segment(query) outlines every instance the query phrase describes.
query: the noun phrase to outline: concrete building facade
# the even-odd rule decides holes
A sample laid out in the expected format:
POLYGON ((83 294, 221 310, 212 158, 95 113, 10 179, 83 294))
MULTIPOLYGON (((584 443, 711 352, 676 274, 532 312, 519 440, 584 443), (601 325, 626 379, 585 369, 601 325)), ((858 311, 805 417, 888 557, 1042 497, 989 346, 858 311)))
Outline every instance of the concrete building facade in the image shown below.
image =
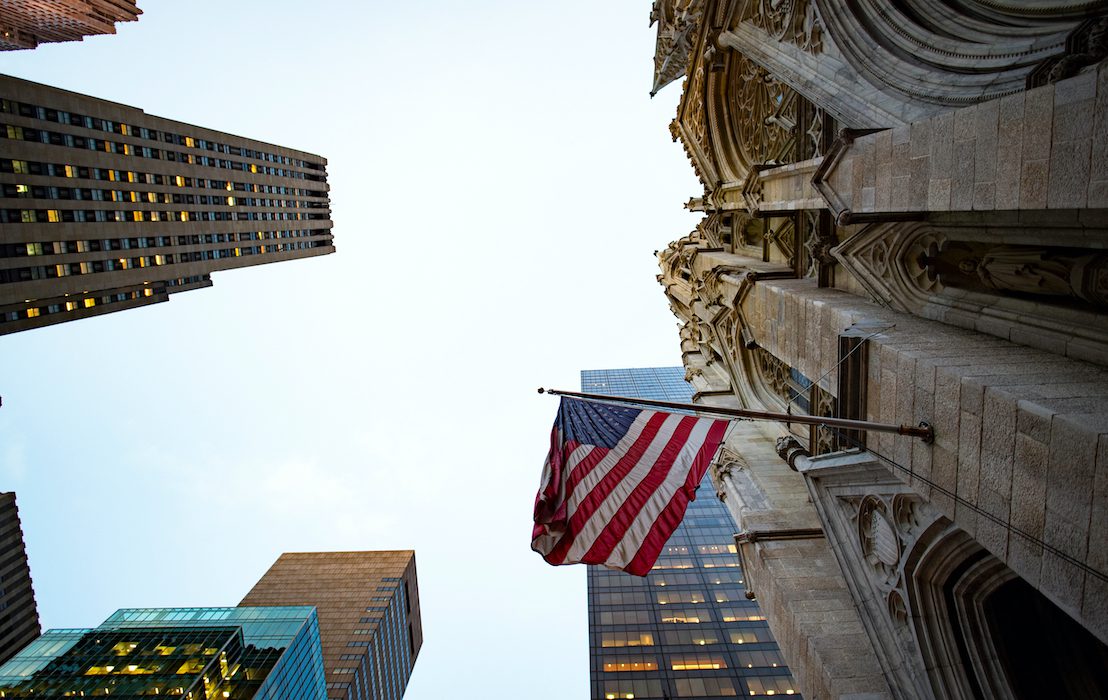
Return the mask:
POLYGON ((0 335, 169 300, 170 294, 210 286, 212 272, 333 253, 326 160, 319 156, 153 116, 138 109, 10 77, 0 76, 0 335))
POLYGON ((0 663, 4 662, 40 635, 41 630, 15 493, 0 493, 0 663))
POLYGON ((327 697, 333 700, 397 700, 402 697, 422 644, 422 631, 414 550, 392 551, 283 553, 241 602, 243 606, 313 605, 318 614, 327 684, 327 697))
POLYGON ((682 143, 704 187, 687 205, 705 217, 695 230, 660 253, 660 281, 680 321, 683 362, 699 403, 933 426, 934 443, 894 435, 766 423, 738 425, 713 468, 713 479, 735 522, 743 569, 802 691, 810 697, 920 698, 1097 697, 1108 691, 1108 306, 1108 71, 1105 3, 950 3, 717 0, 658 0, 652 14, 659 26, 654 91, 685 75, 672 137, 682 143), (1032 637, 1012 627, 1017 618, 1025 628, 1051 631, 1032 637))

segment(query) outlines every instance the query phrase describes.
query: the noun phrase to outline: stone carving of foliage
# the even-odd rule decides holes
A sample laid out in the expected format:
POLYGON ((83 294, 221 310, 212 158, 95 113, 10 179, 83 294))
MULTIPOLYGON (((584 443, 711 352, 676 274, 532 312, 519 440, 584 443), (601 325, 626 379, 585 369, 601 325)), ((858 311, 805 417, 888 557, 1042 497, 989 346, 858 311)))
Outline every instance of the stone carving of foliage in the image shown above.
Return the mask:
POLYGON ((740 12, 740 20, 753 24, 779 41, 795 45, 807 52, 818 55, 822 50, 822 29, 813 4, 807 0, 747 0, 740 12))

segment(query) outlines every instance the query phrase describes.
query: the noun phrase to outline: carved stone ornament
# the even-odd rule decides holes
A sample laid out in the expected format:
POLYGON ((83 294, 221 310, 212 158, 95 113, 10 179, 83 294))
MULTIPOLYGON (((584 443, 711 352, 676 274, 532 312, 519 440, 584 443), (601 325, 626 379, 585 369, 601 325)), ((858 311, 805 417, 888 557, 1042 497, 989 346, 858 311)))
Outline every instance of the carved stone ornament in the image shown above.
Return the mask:
POLYGON ((813 4, 807 0, 746 0, 740 11, 740 21, 749 22, 779 41, 795 45, 807 52, 817 54, 822 51, 822 29, 813 4))
POLYGON ((734 124, 736 145, 740 155, 742 172, 748 172, 758 165, 793 160, 787 150, 793 142, 796 119, 795 106, 795 92, 775 79, 763 68, 744 56, 736 54, 731 59, 727 88, 728 107, 731 114, 738 117, 734 124))
POLYGON ((876 497, 868 497, 863 500, 859 509, 858 520, 859 540, 864 557, 883 582, 891 584, 895 582, 901 551, 900 543, 883 501, 876 497))
POLYGON ((654 79, 650 95, 654 96, 661 89, 686 73, 691 49, 702 14, 702 0, 655 0, 650 16, 652 25, 658 25, 654 63, 654 79))
POLYGON ((948 286, 1041 297, 1066 297, 1108 308, 1108 254, 1086 250, 1055 247, 1008 245, 992 246, 959 242, 931 245, 921 254, 920 263, 927 271, 930 278, 948 286))

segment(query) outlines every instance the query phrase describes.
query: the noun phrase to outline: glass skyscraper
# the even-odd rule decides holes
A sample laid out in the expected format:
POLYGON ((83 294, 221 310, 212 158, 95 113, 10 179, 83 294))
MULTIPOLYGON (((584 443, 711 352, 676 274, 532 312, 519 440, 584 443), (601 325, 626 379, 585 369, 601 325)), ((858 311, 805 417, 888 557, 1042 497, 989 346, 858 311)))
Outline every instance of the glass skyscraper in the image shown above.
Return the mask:
POLYGON ((318 622, 314 608, 306 606, 272 607, 120 609, 95 629, 67 629, 47 631, 0 668, 0 698, 48 698, 105 696, 131 698, 165 695, 200 700, 326 700, 326 689, 318 622))
MULTIPOLYGON (((643 578, 597 566, 589 566, 588 583, 591 697, 595 700, 800 696, 756 602, 747 599, 734 543, 734 524, 728 512, 716 496, 710 477, 706 475, 687 511, 685 519, 667 543, 651 573, 643 578)), ((681 367, 583 370, 580 383, 583 392, 659 400, 689 402, 692 394, 681 367)))

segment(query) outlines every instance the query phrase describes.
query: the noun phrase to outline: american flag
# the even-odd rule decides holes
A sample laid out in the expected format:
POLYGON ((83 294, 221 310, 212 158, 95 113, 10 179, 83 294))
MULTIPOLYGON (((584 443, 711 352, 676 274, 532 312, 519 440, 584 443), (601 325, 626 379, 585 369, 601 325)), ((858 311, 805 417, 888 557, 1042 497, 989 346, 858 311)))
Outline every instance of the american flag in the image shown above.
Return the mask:
POLYGON ((643 577, 650 571, 662 548, 680 522, 728 427, 727 421, 562 397, 535 505, 532 548, 553 565, 578 563, 599 564, 643 577))

